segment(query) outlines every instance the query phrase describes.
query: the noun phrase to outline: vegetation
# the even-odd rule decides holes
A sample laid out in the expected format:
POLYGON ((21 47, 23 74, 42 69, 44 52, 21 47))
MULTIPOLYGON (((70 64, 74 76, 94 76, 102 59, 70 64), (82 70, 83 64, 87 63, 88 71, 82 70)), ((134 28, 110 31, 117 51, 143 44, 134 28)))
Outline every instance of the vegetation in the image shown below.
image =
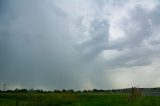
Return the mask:
POLYGON ((48 91, 29 89, 30 90, 24 89, 6 90, 0 91, 0 106, 160 106, 160 88, 135 88, 131 87, 133 88, 120 89, 106 90, 99 89, 101 90, 95 89, 91 90, 77 91, 71 90, 73 89, 65 90, 66 89, 60 90, 48 91))
POLYGON ((28 93, 20 93, 16 92, 18 93, 0 93, 0 106, 160 106, 160 97, 158 96, 141 96, 137 98, 137 96, 135 99, 129 100, 130 94, 126 93, 100 93, 96 92, 84 93, 43 93, 30 92, 28 93))

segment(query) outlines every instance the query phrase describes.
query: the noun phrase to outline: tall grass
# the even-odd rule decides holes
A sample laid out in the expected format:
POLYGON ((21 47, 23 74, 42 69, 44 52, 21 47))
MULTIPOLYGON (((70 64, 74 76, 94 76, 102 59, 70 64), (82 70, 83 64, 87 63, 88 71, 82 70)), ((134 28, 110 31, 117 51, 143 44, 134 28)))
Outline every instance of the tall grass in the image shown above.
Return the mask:
POLYGON ((112 93, 108 94, 104 93, 83 93, 79 94, 63 93, 0 93, 0 106, 160 106, 160 97, 150 96, 142 96, 131 101, 128 101, 129 94, 124 94, 112 93))

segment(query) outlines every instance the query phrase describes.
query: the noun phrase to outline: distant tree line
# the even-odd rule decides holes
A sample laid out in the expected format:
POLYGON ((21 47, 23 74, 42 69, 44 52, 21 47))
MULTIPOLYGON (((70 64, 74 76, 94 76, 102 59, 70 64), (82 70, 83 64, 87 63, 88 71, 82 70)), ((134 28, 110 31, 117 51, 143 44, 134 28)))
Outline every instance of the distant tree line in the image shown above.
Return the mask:
MULTIPOLYGON (((6 90, 4 91, 0 90, 0 93, 5 93, 3 92, 8 93, 31 93, 29 92, 37 93, 113 93, 111 92, 116 93, 130 93, 132 92, 132 88, 118 89, 105 90, 101 89, 86 90, 73 91, 75 90, 71 89, 65 90, 67 89, 59 90, 47 91, 40 89, 19 89, 17 88, 13 90, 6 90)), ((137 88, 141 91, 144 92, 149 92, 147 91, 154 92, 160 92, 160 88, 137 88)))
POLYGON ((16 88, 15 90, 8 90, 4 91, 0 90, 0 93, 4 92, 7 93, 19 93, 17 92, 22 93, 34 92, 37 93, 93 93, 91 92, 99 93, 97 92, 101 93, 102 91, 102 93, 107 92, 107 93, 112 92, 125 92, 123 93, 127 92, 126 93, 131 91, 130 87, 129 89, 116 89, 108 90, 98 89, 88 90, 84 90, 80 91, 79 89, 79 91, 75 91, 72 89, 65 90, 67 89, 60 90, 46 91, 45 91, 41 89, 35 89, 37 90, 33 89, 20 89, 16 88))

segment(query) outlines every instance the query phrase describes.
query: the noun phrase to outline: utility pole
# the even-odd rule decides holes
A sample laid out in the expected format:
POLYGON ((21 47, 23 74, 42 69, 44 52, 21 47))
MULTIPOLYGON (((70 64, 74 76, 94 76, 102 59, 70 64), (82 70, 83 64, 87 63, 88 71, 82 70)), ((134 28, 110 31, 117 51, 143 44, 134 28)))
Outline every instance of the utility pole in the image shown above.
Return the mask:
POLYGON ((4 84, 4 88, 3 90, 5 93, 6 84, 4 84))

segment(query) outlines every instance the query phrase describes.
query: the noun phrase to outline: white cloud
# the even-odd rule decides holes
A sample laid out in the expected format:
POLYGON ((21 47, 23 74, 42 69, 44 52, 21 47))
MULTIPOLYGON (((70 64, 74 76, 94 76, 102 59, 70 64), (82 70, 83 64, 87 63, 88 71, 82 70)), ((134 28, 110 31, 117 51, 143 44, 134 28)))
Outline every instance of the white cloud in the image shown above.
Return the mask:
POLYGON ((129 51, 127 49, 125 50, 119 50, 113 49, 115 50, 103 50, 97 57, 97 59, 101 60, 106 61, 111 61, 112 59, 112 61, 117 59, 118 58, 127 54, 128 54, 129 51), (103 59, 104 59, 105 60, 103 60, 103 59))
POLYGON ((154 59, 153 63, 149 65, 145 66, 138 66, 127 68, 122 68, 124 67, 117 69, 116 69, 106 73, 106 78, 108 78, 108 76, 111 80, 111 84, 113 88, 119 88, 121 86, 122 88, 133 87, 131 86, 142 87, 155 87, 160 86, 160 84, 157 82, 160 82, 160 80, 159 76, 160 72, 159 70, 160 66, 159 64, 160 62, 158 58, 157 58, 155 59, 154 59))

